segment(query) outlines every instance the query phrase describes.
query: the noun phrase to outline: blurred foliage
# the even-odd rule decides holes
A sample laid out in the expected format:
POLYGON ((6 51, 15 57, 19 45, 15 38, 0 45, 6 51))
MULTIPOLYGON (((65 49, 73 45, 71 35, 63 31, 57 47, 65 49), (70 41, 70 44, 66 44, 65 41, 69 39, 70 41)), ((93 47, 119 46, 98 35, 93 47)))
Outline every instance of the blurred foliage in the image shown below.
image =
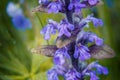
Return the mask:
MULTIPOLYGON (((46 71, 52 67, 53 66, 52 61, 52 59, 38 54, 34 54, 30 53, 30 50, 35 47, 41 45, 46 45, 47 43, 48 42, 44 41, 43 36, 39 33, 43 26, 47 23, 47 19, 51 18, 54 20, 60 21, 60 20, 65 16, 60 14, 58 15, 41 13, 33 13, 31 12, 33 8, 35 8, 38 4, 38 0, 25 0, 25 3, 20 6, 23 8, 23 9, 26 16, 30 18, 31 21, 33 26, 32 29, 31 29, 24 31, 20 31, 15 29, 11 22, 11 20, 8 16, 6 12, 6 6, 9 1, 13 1, 17 3, 19 1, 17 0, 1 0, 0 5, 0 11, 1 9, 0 16, 0 80, 46 80, 46 71)), ((100 63, 105 66, 108 67, 109 71, 110 72, 108 76, 101 76, 102 79, 100 80, 120 80, 120 53, 120 30, 119 24, 120 20, 120 13, 119 8, 120 10, 120 4, 119 6, 120 1, 118 0, 111 0, 113 3, 113 5, 111 6, 105 3, 101 6, 97 6, 97 7, 92 9, 92 13, 94 13, 95 16, 103 19, 104 23, 104 27, 96 28, 95 29, 91 23, 90 26, 90 30, 96 33, 103 38, 104 38, 106 44, 110 45, 115 51, 116 53, 116 57, 112 59, 100 60, 100 63)), ((83 10, 84 17, 85 16, 91 12, 90 10, 86 9, 87 10, 83 10)), ((55 34, 49 42, 50 44, 54 44, 55 43, 54 40, 56 35, 55 34)), ((107 0, 107 1, 103 0, 105 2, 109 1, 107 0)))

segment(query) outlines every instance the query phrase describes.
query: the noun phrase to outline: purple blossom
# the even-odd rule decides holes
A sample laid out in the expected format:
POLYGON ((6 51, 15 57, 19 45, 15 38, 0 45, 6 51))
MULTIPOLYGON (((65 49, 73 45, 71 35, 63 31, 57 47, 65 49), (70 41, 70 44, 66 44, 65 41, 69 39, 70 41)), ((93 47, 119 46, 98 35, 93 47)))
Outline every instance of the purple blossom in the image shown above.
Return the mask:
POLYGON ((54 63, 55 65, 54 66, 58 74, 59 73, 61 75, 66 74, 64 73, 68 71, 67 70, 71 67, 71 62, 69 54, 67 53, 67 49, 65 48, 60 48, 62 49, 58 49, 55 54, 54 57, 54 63))
POLYGON ((68 71, 65 75, 65 80, 79 80, 79 79, 81 76, 81 74, 74 69, 72 69, 68 70, 68 71))
POLYGON ((48 79, 46 80, 59 80, 58 77, 56 70, 54 68, 50 69, 47 73, 47 75, 48 79))
POLYGON ((103 39, 100 38, 95 34, 91 32, 88 32, 82 31, 78 34, 77 38, 77 42, 80 42, 82 44, 87 44, 89 42, 95 42, 95 44, 99 46, 103 45, 103 39))
POLYGON ((88 73, 90 74, 90 80, 98 80, 99 78, 92 72, 88 73))
POLYGON ((67 20, 62 20, 58 26, 59 34, 58 36, 60 36, 64 35, 68 37, 72 36, 71 35, 70 31, 74 30, 74 25, 70 24, 67 20))
POLYGON ((95 73, 98 74, 96 73, 101 74, 107 75, 108 73, 108 69, 107 68, 102 66, 99 64, 97 63, 99 62, 92 62, 92 63, 87 66, 87 68, 82 72, 84 73, 89 72, 91 70, 95 71, 94 70, 93 68, 96 68, 95 73))
POLYGON ((11 2, 9 2, 7 6, 7 9, 6 9, 9 16, 12 17, 12 22, 16 29, 25 30, 32 27, 30 20, 24 16, 24 15, 21 8, 17 5, 11 2))
POLYGON ((100 1, 98 0, 88 0, 88 3, 91 5, 95 5, 100 1))
MULTIPOLYGON (((60 51, 57 51, 54 57, 54 63, 58 65, 61 65, 65 63, 65 61, 64 52, 60 51)), ((66 54, 68 54, 67 52, 66 54)))
MULTIPOLYGON (((70 58, 70 57, 67 51, 67 48, 64 47, 59 49, 55 52, 55 58, 58 54, 59 58, 62 58, 64 55, 66 58, 70 58), (62 55, 62 56, 61 57, 61 55, 62 55)), ((60 63, 59 61, 58 63, 60 63)))
POLYGON ((68 9, 71 10, 75 10, 75 12, 80 12, 82 8, 83 8, 87 6, 85 4, 81 4, 80 1, 81 0, 71 0, 73 1, 69 4, 68 9))
POLYGON ((52 2, 47 6, 48 10, 48 13, 53 13, 51 12, 56 13, 57 13, 62 9, 62 5, 61 2, 57 1, 56 2, 52 2))
POLYGON ((99 62, 92 62, 94 63, 90 63, 92 64, 87 67, 92 68, 96 68, 96 72, 99 74, 102 74, 107 75, 108 73, 108 69, 107 68, 102 66, 99 64, 97 63, 99 62))
POLYGON ((75 58, 79 58, 81 60, 86 60, 90 58, 91 56, 89 52, 89 51, 88 47, 87 47, 83 45, 77 45, 76 47, 75 45, 75 49, 74 56, 75 58))
POLYGON ((9 2, 6 9, 7 13, 10 17, 13 17, 17 15, 22 15, 23 13, 21 8, 13 3, 14 2, 9 2))
POLYGON ((90 80, 97 80, 100 78, 96 75, 103 74, 108 74, 108 72, 107 68, 102 66, 96 62, 94 62, 88 65, 87 64, 85 61, 91 58, 91 54, 89 53, 90 51, 88 47, 89 47, 89 44, 87 43, 92 43, 92 45, 97 44, 95 45, 99 46, 103 45, 103 39, 100 38, 95 34, 89 31, 90 32, 85 32, 84 29, 85 26, 90 25, 87 23, 92 22, 95 27, 102 26, 103 24, 102 20, 97 18, 93 17, 93 15, 90 15, 83 19, 82 13, 81 10, 83 8, 90 8, 96 5, 101 0, 39 0, 39 3, 42 4, 42 7, 47 10, 48 10, 48 13, 56 13, 60 12, 66 15, 66 18, 64 19, 59 23, 56 22, 52 20, 48 20, 48 24, 41 30, 41 34, 43 34, 45 39, 46 40, 50 39, 51 34, 55 34, 58 29, 58 39, 55 41, 62 42, 61 44, 65 44, 67 41, 68 39, 68 46, 60 48, 57 46, 60 44, 56 44, 58 50, 55 51, 53 58, 54 65, 52 69, 47 72, 48 80, 58 80, 58 76, 63 76, 65 80, 84 80, 86 76, 90 76, 90 80), (76 38, 77 36, 77 40, 76 38), (73 36, 75 37, 72 37, 73 36))
POLYGON ((82 74, 85 78, 85 76, 90 76, 90 80, 98 80, 100 78, 96 76, 98 75, 96 74, 106 74, 104 75, 108 74, 108 69, 107 68, 102 66, 99 64, 97 63, 99 62, 93 62, 87 66, 82 72, 82 74))
POLYGON ((47 40, 51 39, 50 38, 50 35, 53 34, 55 34, 57 29, 57 24, 58 26, 57 22, 54 21, 50 19, 48 20, 48 24, 42 29, 40 33, 44 35, 44 39, 47 40))
POLYGON ((88 22, 92 21, 95 27, 96 27, 100 26, 98 25, 103 26, 103 21, 100 19, 93 17, 91 15, 87 17, 87 22, 88 22))
POLYGON ((16 29, 26 30, 27 29, 32 27, 30 20, 23 15, 17 15, 12 18, 12 22, 16 29))
POLYGON ((99 46, 103 45, 103 39, 99 38, 96 34, 91 33, 89 36, 89 41, 94 42, 95 42, 95 44, 99 46))

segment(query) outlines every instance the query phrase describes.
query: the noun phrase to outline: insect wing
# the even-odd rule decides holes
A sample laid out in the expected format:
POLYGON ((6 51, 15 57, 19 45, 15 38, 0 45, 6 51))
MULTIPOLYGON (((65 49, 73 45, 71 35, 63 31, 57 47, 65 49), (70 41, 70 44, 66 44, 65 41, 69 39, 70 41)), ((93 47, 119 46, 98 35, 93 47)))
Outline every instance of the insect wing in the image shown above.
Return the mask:
POLYGON ((115 56, 115 52, 111 49, 113 48, 111 48, 107 45, 100 46, 94 45, 93 45, 89 47, 90 51, 90 55, 91 54, 93 58, 98 59, 112 58, 115 56))
POLYGON ((47 8, 46 8, 41 5, 38 6, 31 11, 33 12, 47 12, 47 8))
POLYGON ((35 53, 43 55, 50 57, 53 57, 57 49, 58 48, 54 45, 42 45, 40 46, 39 46, 35 48, 34 48, 30 51, 33 53, 35 53))
POLYGON ((72 42, 75 41, 76 37, 77 36, 73 36, 69 37, 69 38, 63 35, 64 36, 62 36, 58 38, 57 37, 56 44, 57 48, 61 48, 66 46, 72 42))

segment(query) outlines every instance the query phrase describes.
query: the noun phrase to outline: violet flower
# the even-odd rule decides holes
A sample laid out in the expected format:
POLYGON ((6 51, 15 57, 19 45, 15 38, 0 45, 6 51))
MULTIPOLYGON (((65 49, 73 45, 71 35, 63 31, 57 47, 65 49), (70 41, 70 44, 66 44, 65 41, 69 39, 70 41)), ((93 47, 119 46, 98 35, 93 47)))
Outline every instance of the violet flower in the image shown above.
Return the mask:
POLYGON ((100 38, 95 34, 91 32, 88 32, 82 31, 78 34, 77 38, 76 42, 77 41, 78 44, 80 42, 82 44, 87 44, 89 42, 93 42, 91 43, 95 42, 95 44, 99 46, 103 45, 103 39, 100 38))
POLYGON ((90 58, 91 56, 89 52, 89 51, 88 47, 81 45, 77 45, 76 47, 75 45, 75 49, 74 56, 76 58, 78 58, 83 61, 84 60, 86 60, 90 58))
POLYGON ((99 80, 99 76, 98 78, 94 73, 95 72, 90 72, 88 73, 90 77, 90 80, 99 80))
POLYGON ((7 7, 7 11, 8 15, 12 18, 12 22, 16 29, 20 30, 24 30, 28 29, 32 27, 32 25, 29 19, 25 17, 23 13, 21 8, 19 8, 21 7, 17 5, 12 2, 9 2, 7 7))
POLYGON ((51 34, 55 34, 57 29, 57 24, 58 26, 57 22, 56 22, 51 19, 49 19, 48 22, 48 24, 42 29, 40 33, 44 35, 44 39, 47 40, 49 40, 51 35, 51 34))
POLYGON ((85 4, 81 4, 80 1, 81 0, 71 0, 73 1, 69 4, 68 9, 70 10, 74 10, 76 12, 80 12, 82 8, 86 7, 86 5, 85 4))
POLYGON ((87 18, 88 21, 86 22, 88 22, 92 21, 95 27, 102 26, 103 26, 103 21, 100 19, 94 17, 93 18, 90 14, 87 18))
POLYGON ((95 44, 99 46, 103 45, 103 39, 102 39, 97 36, 96 35, 96 34, 91 33, 89 36, 89 41, 91 42, 95 42, 95 44))
POLYGON ((31 23, 29 19, 22 15, 17 15, 12 18, 12 22, 16 29, 24 30, 28 29, 32 27, 31 23))
MULTIPOLYGON (((41 30, 41 34, 43 34, 45 39, 46 40, 50 39, 51 34, 55 34, 57 30, 58 31, 58 35, 56 40, 56 45, 53 45, 58 48, 52 51, 54 51, 53 56, 53 60, 54 64, 53 68, 48 71, 47 74, 48 80, 59 80, 59 78, 57 77, 61 76, 66 80, 84 80, 88 75, 90 78, 90 80, 97 80, 99 79, 98 75, 100 74, 104 74, 104 75, 108 74, 108 72, 107 68, 102 66, 96 62, 90 63, 92 64, 87 65, 87 60, 94 56, 94 52, 95 52, 95 56, 96 54, 103 55, 98 52, 97 54, 97 50, 95 51, 92 52, 92 51, 90 48, 91 46, 96 45, 101 47, 105 47, 103 45, 103 39, 97 36, 96 34, 89 31, 85 31, 85 26, 89 26, 89 22, 92 22, 95 27, 102 26, 103 26, 103 24, 102 20, 97 18, 93 17, 93 15, 90 15, 85 18, 84 19, 81 10, 81 9, 94 7, 95 6, 101 1, 99 0, 39 0, 39 3, 44 5, 44 6, 41 7, 49 12, 47 13, 58 13, 58 12, 63 14, 66 15, 64 19, 59 23, 56 22, 52 20, 49 20, 47 25, 41 30), (57 46, 61 45, 61 47, 59 47, 57 46), (61 44, 57 44, 58 42, 61 44), (47 4, 45 5, 43 4, 47 4)), ((49 55, 49 52, 48 53, 49 55)))
POLYGON ((98 0, 88 0, 88 3, 91 5, 95 5, 100 1, 98 0))
POLYGON ((66 48, 60 48, 62 49, 58 49, 55 54, 54 59, 54 66, 57 72, 61 75, 65 74, 66 71, 67 73, 67 71, 71 66, 71 62, 70 57, 68 53, 66 48))
POLYGON ((58 76, 55 69, 54 68, 49 70, 48 69, 47 75, 48 79, 46 80, 59 80, 58 77, 58 76))
POLYGON ((102 74, 107 75, 108 73, 108 69, 105 67, 104 67, 99 64, 98 64, 97 60, 96 62, 93 62, 87 66, 87 67, 83 72, 83 74, 90 71, 91 70, 92 70, 97 74, 102 74), (96 68, 96 70, 92 69, 95 68, 96 68))
POLYGON ((102 66, 99 64, 98 64, 97 60, 96 62, 91 62, 93 63, 89 64, 87 68, 89 69, 96 68, 96 73, 107 75, 108 73, 108 69, 107 68, 102 66))
POLYGON ((61 2, 57 1, 56 2, 52 2, 47 6, 48 10, 48 13, 53 13, 51 12, 56 13, 57 13, 62 9, 62 5, 61 2))
POLYGON ((9 2, 6 9, 7 14, 11 17, 15 17, 14 16, 23 14, 22 9, 17 5, 12 2, 9 2))
POLYGON ((68 70, 68 71, 65 75, 65 80, 79 80, 81 76, 81 74, 74 69, 72 69, 68 70))
POLYGON ((81 74, 83 77, 88 76, 90 76, 90 80, 98 80, 100 78, 96 75, 99 74, 106 74, 104 75, 108 74, 108 69, 107 68, 102 66, 96 62, 93 62, 87 66, 82 72, 81 74), (95 70, 95 68, 96 68, 96 69, 95 70))
POLYGON ((70 31, 71 32, 73 29, 74 31, 74 25, 70 24, 67 20, 62 20, 58 26, 59 35, 57 36, 61 36, 64 35, 68 37, 72 36, 71 35, 70 31))

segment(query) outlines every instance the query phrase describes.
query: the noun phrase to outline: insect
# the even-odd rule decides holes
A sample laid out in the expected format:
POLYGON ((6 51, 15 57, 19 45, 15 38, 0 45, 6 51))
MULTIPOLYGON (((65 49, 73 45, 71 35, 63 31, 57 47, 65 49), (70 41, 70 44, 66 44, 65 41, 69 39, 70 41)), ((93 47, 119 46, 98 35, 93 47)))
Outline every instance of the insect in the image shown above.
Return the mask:
POLYGON ((43 7, 45 6, 40 5, 38 6, 31 11, 34 12, 47 12, 47 8, 43 7))
POLYGON ((63 35, 62 37, 58 37, 56 41, 56 44, 57 48, 61 48, 66 46, 72 42, 75 41, 75 40, 77 36, 73 36, 69 37, 69 38, 63 35))
POLYGON ((102 46, 93 45, 89 47, 90 53, 93 58, 98 59, 112 58, 115 56, 115 52, 111 49, 113 48, 111 48, 107 45, 105 44, 102 46))
POLYGON ((39 54, 44 55, 49 57, 53 57, 55 53, 58 48, 54 45, 43 45, 39 46, 30 50, 32 51, 30 52, 39 54))
MULTIPOLYGON (((99 59, 112 58, 115 56, 115 52, 107 45, 100 46, 94 45, 93 45, 89 47, 90 53, 92 57, 92 58, 99 59)), ((35 53, 43 55, 50 57, 53 57, 57 49, 58 49, 56 45, 43 45, 45 46, 42 45, 40 46, 35 48, 30 51, 33 53, 35 53)))

